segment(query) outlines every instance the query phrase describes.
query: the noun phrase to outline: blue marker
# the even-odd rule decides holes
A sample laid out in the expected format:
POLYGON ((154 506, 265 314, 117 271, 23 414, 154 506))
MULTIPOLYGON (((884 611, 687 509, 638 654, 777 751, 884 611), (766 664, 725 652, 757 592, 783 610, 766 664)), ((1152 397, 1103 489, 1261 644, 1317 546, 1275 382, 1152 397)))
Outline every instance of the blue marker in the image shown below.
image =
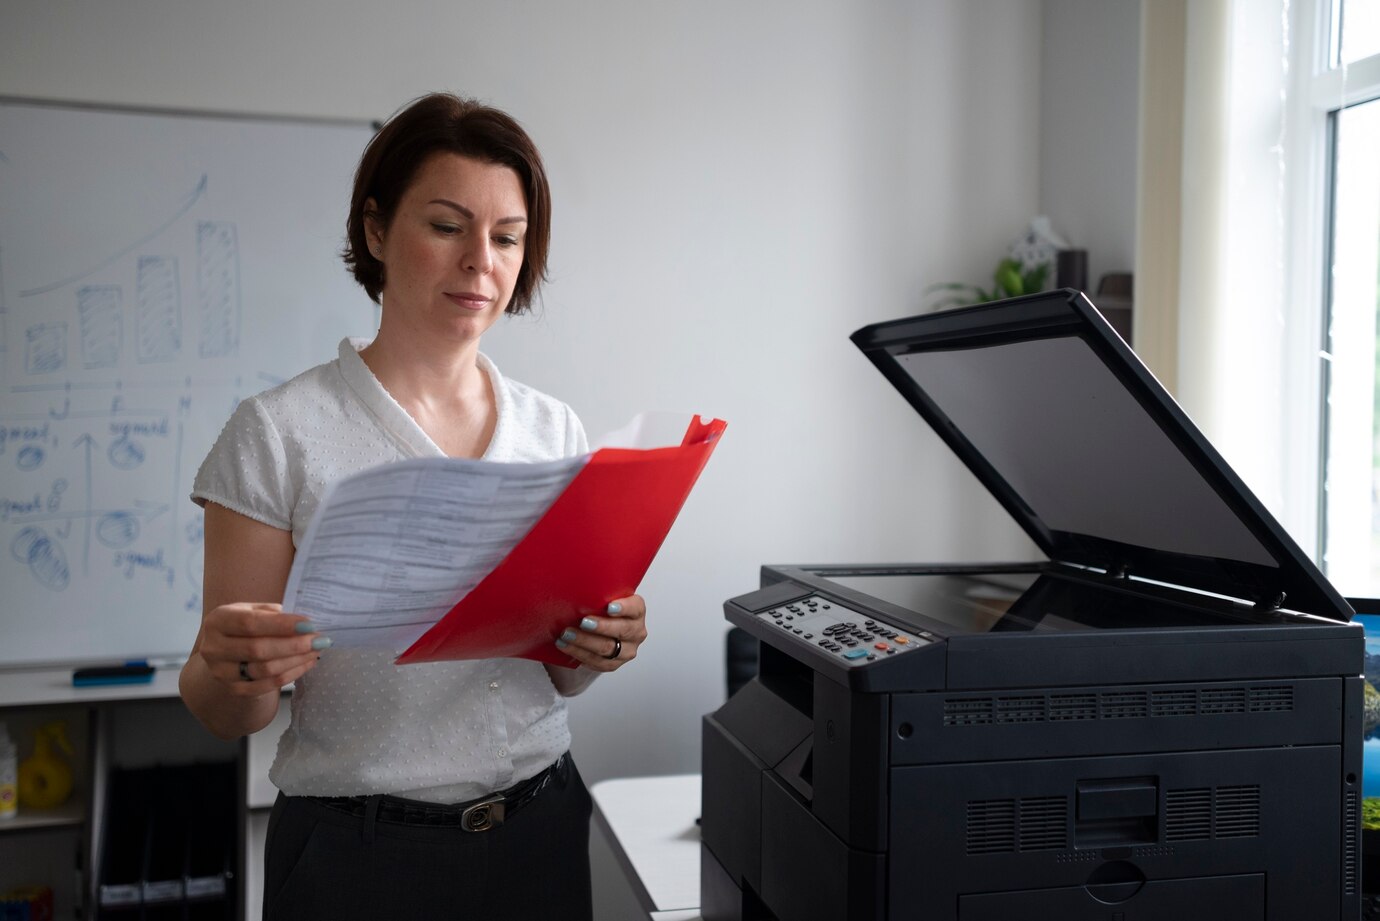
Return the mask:
POLYGON ((151 683, 155 668, 144 660, 132 660, 120 665, 81 667, 73 670, 72 684, 77 687, 90 686, 151 683))

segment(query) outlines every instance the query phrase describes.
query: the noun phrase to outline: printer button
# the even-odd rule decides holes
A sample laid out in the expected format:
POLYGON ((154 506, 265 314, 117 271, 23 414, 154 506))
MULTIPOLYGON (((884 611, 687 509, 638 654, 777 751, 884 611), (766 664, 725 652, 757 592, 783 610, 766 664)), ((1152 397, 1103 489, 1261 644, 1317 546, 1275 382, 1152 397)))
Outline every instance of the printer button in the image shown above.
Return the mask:
POLYGON ((867 654, 866 650, 858 649, 852 649, 842 654, 844 659, 857 659, 866 656, 867 654))
POLYGON ((889 649, 889 645, 884 642, 878 642, 874 644, 874 648, 885 651, 889 649))
POLYGON ((899 644, 908 644, 910 641, 908 637, 899 635, 894 637, 894 641, 899 644))

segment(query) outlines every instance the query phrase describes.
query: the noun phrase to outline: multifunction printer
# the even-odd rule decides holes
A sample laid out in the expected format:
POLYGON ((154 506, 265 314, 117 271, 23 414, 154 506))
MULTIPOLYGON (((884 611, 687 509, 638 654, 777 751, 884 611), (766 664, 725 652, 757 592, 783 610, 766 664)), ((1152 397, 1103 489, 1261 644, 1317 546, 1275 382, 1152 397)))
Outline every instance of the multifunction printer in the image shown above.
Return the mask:
POLYGON ((727 619, 760 641, 759 673, 703 723, 702 917, 794 921, 1036 921, 1313 921, 1359 917, 1363 634, 1347 604, 1080 292, 1058 291, 868 326, 852 340, 1036 543, 1045 560, 1013 565, 766 565, 759 586, 724 603, 727 619))

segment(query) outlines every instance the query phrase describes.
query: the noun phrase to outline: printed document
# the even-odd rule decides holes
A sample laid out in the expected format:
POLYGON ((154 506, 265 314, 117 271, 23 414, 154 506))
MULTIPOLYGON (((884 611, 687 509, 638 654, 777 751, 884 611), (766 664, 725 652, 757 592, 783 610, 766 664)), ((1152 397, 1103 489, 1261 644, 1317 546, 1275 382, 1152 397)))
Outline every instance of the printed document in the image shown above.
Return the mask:
MULTIPOLYGON (((388 647, 399 653, 413 646, 494 572, 533 531, 582 470, 599 471, 597 493, 578 515, 621 557, 640 558, 617 545, 636 534, 646 553, 631 584, 636 585, 689 490, 724 423, 702 423, 683 414, 643 413, 621 429, 602 438, 593 454, 547 462, 509 463, 437 457, 384 464, 343 479, 327 489, 294 560, 283 602, 284 610, 310 617, 317 630, 333 639, 333 648, 388 647), (626 470, 628 462, 659 475, 673 491, 667 498, 626 470), (606 513, 621 521, 617 536, 599 531, 598 519, 606 513), (621 483, 634 484, 644 492, 627 496, 621 483), (694 455, 688 461, 675 459, 687 451, 694 455), (698 438, 706 447, 687 444, 698 438)), ((508 631, 518 630, 531 611, 514 611, 508 605, 550 607, 551 598, 524 598, 573 567, 586 577, 604 575, 609 566, 590 551, 588 538, 570 536, 520 573, 505 574, 518 582, 497 599, 487 598, 508 631)), ((625 580, 613 577, 623 563, 607 573, 609 588, 625 580)), ((579 497, 564 496, 567 507, 579 497)), ((550 644, 534 634, 532 642, 550 644)), ((556 656, 554 649, 537 655, 556 656)))
POLYGON ((501 561, 540 518, 589 459, 589 455, 543 463, 502 463, 446 458, 415 459, 375 467, 338 482, 328 490, 294 560, 283 604, 284 610, 309 616, 318 631, 331 637, 334 647, 385 646, 401 651, 415 641, 501 561))

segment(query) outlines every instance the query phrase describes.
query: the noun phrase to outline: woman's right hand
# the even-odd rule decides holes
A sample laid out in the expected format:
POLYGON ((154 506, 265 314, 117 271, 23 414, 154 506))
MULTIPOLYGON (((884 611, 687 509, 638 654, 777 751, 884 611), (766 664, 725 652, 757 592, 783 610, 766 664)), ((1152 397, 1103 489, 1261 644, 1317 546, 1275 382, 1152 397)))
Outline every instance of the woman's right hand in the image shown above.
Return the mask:
POLYGON ((198 640, 193 654, 204 661, 207 672, 233 696, 250 697, 276 692, 314 667, 320 657, 320 651, 330 647, 331 638, 319 635, 307 617, 284 612, 279 604, 255 603, 232 603, 215 607, 204 615, 198 640))
POLYGON ((188 708, 211 733, 227 741, 253 733, 270 724, 278 712, 282 687, 308 671, 316 663, 317 651, 312 649, 313 640, 321 641, 326 638, 313 635, 303 616, 283 612, 281 604, 241 602, 245 598, 283 599, 295 551, 291 532, 245 516, 213 502, 206 503, 204 521, 204 570, 201 626, 192 651, 179 677, 180 693, 188 708), (247 680, 239 671, 244 662, 247 680))

